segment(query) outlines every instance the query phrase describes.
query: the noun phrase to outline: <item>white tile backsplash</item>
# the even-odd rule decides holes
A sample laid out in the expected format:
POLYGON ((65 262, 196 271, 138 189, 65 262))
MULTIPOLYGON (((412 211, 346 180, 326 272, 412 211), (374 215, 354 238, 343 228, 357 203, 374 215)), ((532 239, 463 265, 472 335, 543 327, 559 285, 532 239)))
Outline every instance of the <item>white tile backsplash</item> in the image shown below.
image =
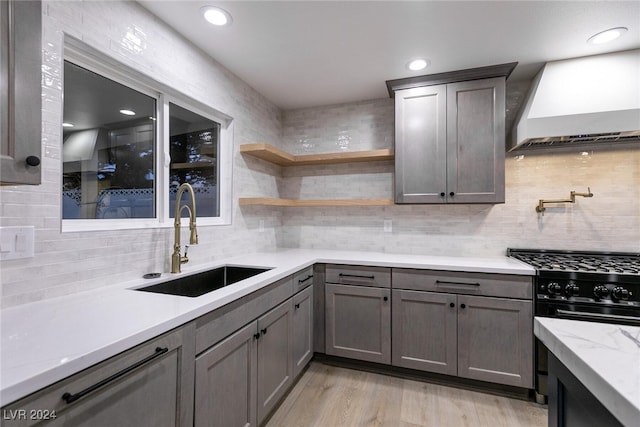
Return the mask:
MULTIPOLYGON (((234 118, 235 137, 234 158, 234 201, 240 193, 277 193, 277 177, 250 170, 238 151, 238 144, 257 141, 279 141, 281 137, 281 111, 274 105, 214 60, 192 45, 134 1, 43 1, 43 123, 42 184, 38 186, 10 186, 0 188, 0 226, 35 226, 35 258, 1 262, 2 308, 108 285, 115 281, 130 280, 150 271, 167 271, 173 237, 173 228, 75 233, 60 233, 62 86, 63 34, 68 34, 81 40, 93 48, 234 118)), ((281 225, 281 213, 256 209, 245 213, 234 205, 233 225, 220 227, 198 226, 200 244, 189 249, 190 266, 237 254, 274 249, 277 243, 276 231, 281 225), (257 227, 258 217, 265 219, 265 232, 259 233, 257 227)))
POLYGON ((572 153, 555 152, 518 157, 506 155, 506 204, 494 205, 405 205, 378 207, 286 208, 237 206, 237 197, 336 198, 393 198, 393 162, 382 162, 284 168, 238 153, 240 143, 266 142, 296 154, 393 148, 394 107, 391 98, 281 112, 276 106, 181 37, 134 1, 43 1, 43 178, 41 186, 1 186, 0 226, 35 226, 35 258, 0 262, 2 308, 79 292, 134 278, 151 271, 167 271, 173 236, 172 228, 74 233, 60 233, 61 150, 63 33, 67 33, 143 73, 235 118, 232 226, 199 226, 200 244, 190 248, 190 266, 228 256, 283 247, 344 249, 419 254, 464 255, 501 255, 509 247, 523 247, 640 252, 640 149, 626 149, 572 153), (577 198, 575 204, 550 206, 543 217, 534 211, 538 198, 566 198, 571 190, 584 192, 590 186, 594 198, 577 198), (392 232, 384 232, 384 219, 393 220, 392 232), (260 232, 260 220, 264 221, 264 231, 260 232))

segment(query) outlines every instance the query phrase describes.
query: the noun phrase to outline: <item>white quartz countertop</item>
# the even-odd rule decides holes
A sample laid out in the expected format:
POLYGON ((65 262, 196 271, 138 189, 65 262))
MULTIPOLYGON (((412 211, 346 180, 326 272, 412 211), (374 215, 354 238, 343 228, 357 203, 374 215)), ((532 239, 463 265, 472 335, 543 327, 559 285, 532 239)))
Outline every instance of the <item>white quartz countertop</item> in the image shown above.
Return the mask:
POLYGON ((325 250, 297 250, 293 249, 267 253, 258 253, 220 260, 207 265, 185 265, 181 274, 164 273, 157 279, 138 279, 108 286, 99 289, 1 310, 0 389, 0 406, 3 406, 145 341, 159 335, 315 263, 330 263, 526 275, 535 275, 535 269, 521 262, 508 257, 482 258, 403 255, 397 254, 325 250), (223 265, 237 265, 273 268, 266 272, 196 298, 133 291, 132 289, 151 285, 214 268, 223 265))
POLYGON ((534 333, 547 347, 624 426, 640 426, 640 327, 550 318, 536 317, 534 321, 534 333))

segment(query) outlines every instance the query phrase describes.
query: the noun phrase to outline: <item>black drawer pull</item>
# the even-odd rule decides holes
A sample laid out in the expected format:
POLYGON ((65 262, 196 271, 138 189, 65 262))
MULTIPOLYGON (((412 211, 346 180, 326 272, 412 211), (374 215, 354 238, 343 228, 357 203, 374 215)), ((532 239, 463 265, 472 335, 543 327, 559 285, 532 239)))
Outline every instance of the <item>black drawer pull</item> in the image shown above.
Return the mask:
POLYGON ((383 301, 388 301, 388 297, 386 296, 384 296, 383 299, 383 301))
POLYGON ((468 283, 462 282, 444 281, 436 280, 435 284, 451 285, 455 285, 474 286, 480 286, 480 283, 468 283))
POLYGON ((452 302, 449 304, 451 308, 455 307, 455 303, 452 302))
POLYGON ((299 282, 299 284, 301 284, 314 277, 312 276, 314 275, 310 275, 304 279, 300 279, 299 282))
POLYGON ((375 278, 375 276, 373 275, 369 276, 363 275, 359 275, 349 274, 339 273, 339 277, 352 278, 365 279, 370 280, 374 280, 375 278))
POLYGON ((157 347, 154 354, 151 355, 122 370, 107 378, 75 394, 67 392, 62 395, 62 399, 68 404, 69 404, 94 391, 123 376, 169 351, 167 347, 163 348, 157 347))
POLYGON ((254 339, 258 340, 260 337, 261 336, 260 333, 257 333, 253 335, 254 337, 254 339))
POLYGON ((262 335, 266 335, 267 333, 267 328, 263 328, 265 329, 261 329, 261 331, 260 331, 262 335))
POLYGON ((299 309, 300 307, 300 303, 298 303, 294 305, 295 309, 299 309))

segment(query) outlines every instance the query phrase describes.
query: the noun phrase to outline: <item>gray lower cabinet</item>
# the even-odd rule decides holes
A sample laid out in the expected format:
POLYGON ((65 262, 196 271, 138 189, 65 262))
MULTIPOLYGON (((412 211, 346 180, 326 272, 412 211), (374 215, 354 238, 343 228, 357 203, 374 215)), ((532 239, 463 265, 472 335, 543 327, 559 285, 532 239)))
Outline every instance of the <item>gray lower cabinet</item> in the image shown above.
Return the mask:
POLYGON ((293 326, 294 308, 292 297, 201 354, 196 358, 195 403, 195 427, 214 426, 226 427, 239 426, 256 426, 260 424, 285 394, 293 383, 294 359, 294 331, 293 326))
POLYGON ((293 296, 293 374, 294 378, 298 376, 312 359, 314 351, 314 319, 313 314, 314 310, 313 293, 315 289, 311 286, 293 296))
POLYGON ((404 290, 393 290, 393 334, 392 365, 397 366, 503 384, 528 388, 532 387, 533 374, 532 353, 532 301, 404 290))
POLYGON ((533 353, 532 302, 528 301, 463 295, 458 295, 458 376, 508 385, 533 388, 533 353))
POLYGON ((325 284, 325 347, 326 354, 374 362, 390 364, 391 360, 391 312, 390 289, 359 286, 329 284, 325 284))
POLYGON ((457 375, 457 324, 456 295, 443 293, 423 292, 394 289, 392 295, 392 334, 393 338, 392 351, 392 365, 397 366, 450 375, 457 375))
POLYGON ((256 398, 258 341, 257 322, 254 321, 234 334, 205 352, 196 359, 195 404, 195 426, 218 426, 222 427, 233 426, 257 426, 256 398))
POLYGON ((260 336, 258 342, 258 354, 257 371, 258 375, 257 386, 258 406, 257 410, 258 424, 264 419, 286 393, 293 380, 293 360, 292 356, 293 342, 292 299, 289 300, 277 307, 258 319, 258 332, 260 336))
POLYGON ((21 426, 79 426, 96 427, 129 426, 133 427, 184 426, 193 426, 194 356, 195 325, 189 324, 109 359, 3 408, 2 426, 10 427, 21 426), (12 417, 7 414, 17 415, 12 417))

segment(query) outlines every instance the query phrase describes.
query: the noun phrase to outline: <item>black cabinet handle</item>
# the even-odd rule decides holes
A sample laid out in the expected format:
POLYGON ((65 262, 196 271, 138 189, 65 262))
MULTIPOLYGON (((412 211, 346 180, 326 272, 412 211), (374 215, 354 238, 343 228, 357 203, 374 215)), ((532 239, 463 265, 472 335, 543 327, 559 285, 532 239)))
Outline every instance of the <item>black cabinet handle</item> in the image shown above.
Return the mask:
POLYGON ((357 278, 361 279, 374 280, 375 278, 375 276, 373 275, 369 276, 363 275, 357 275, 349 274, 339 273, 339 277, 344 277, 357 278))
POLYGON ((36 156, 28 156, 25 161, 28 166, 30 166, 34 167, 39 165, 40 163, 40 158, 36 156))
POLYGON ((445 192, 441 192, 440 195, 441 197, 445 197, 445 192))
POLYGON ((461 304, 460 306, 462 309, 466 308, 466 305, 465 304, 461 304))
POLYGON ((449 196, 453 197, 455 194, 453 191, 449 193, 449 196))
POLYGON ((264 335, 266 335, 267 331, 267 328, 265 328, 261 330, 261 334, 264 335))
POLYGON ((299 309, 300 307, 300 303, 298 303, 294 305, 295 309, 299 309))
POLYGON ((314 275, 309 275, 309 276, 303 279, 301 279, 299 280, 299 284, 301 284, 314 277, 312 276, 314 275))
POLYGON ((455 285, 474 286, 480 286, 480 283, 476 282, 477 283, 467 283, 463 282, 447 281, 436 280, 435 284, 451 285, 455 285))
POLYGON ((253 335, 254 337, 254 339, 258 340, 260 337, 261 336, 260 333, 257 333, 253 335))
POLYGON ((74 394, 67 392, 62 395, 62 399, 68 404, 69 404, 94 391, 112 382, 156 358, 163 354, 167 353, 170 349, 166 348, 157 347, 154 354, 151 355, 122 370, 107 378, 91 386, 90 386, 79 392, 74 394))
POLYGON ((455 307, 455 303, 452 302, 448 305, 452 308, 455 307))
POLYGON ((388 297, 386 296, 384 296, 383 299, 383 301, 388 301, 388 297))

